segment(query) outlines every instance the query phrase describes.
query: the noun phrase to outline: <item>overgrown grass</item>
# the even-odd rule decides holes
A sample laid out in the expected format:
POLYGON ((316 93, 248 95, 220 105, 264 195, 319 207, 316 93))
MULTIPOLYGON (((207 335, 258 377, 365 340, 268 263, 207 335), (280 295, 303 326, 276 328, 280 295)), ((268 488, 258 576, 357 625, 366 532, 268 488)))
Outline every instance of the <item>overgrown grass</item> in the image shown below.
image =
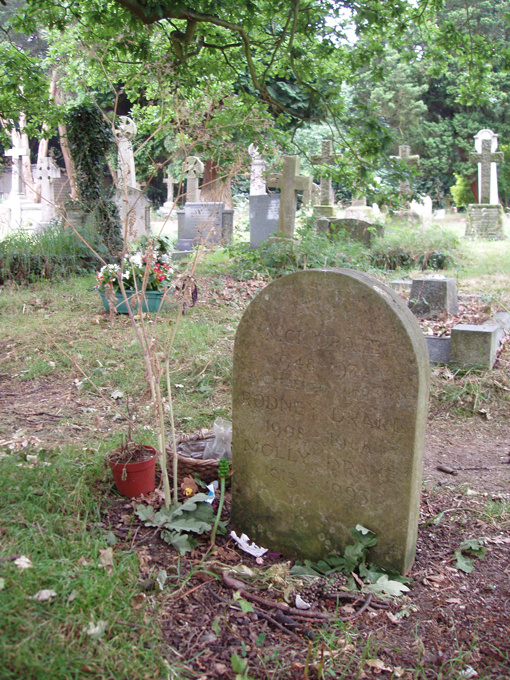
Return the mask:
POLYGON ((0 575, 3 588, 0 597, 0 657, 2 661, 1 677, 5 680, 66 680, 85 677, 118 680, 123 677, 132 680, 163 677, 163 654, 158 628, 150 611, 156 606, 149 601, 143 613, 133 610, 130 598, 139 592, 137 558, 135 553, 113 551, 112 566, 101 566, 101 550, 107 550, 106 531, 101 524, 100 505, 103 485, 97 483, 104 475, 101 456, 87 451, 64 448, 47 456, 34 467, 15 454, 0 458, 0 472, 2 476, 2 512, 0 538, 0 575), (30 559, 33 567, 22 570, 7 558, 22 554, 30 559), (33 599, 40 590, 53 590, 57 595, 41 603, 33 599), (97 635, 88 634, 97 625, 104 628, 104 633, 97 635))
MULTIPOLYGON (((0 241, 0 283, 11 282, 17 284, 32 283, 36 281, 64 278, 74 274, 80 274, 92 271, 98 266, 98 259, 70 228, 66 228, 59 222, 55 221, 43 230, 31 233, 21 229, 12 232, 0 241)), ((108 259, 108 253, 101 240, 92 228, 83 227, 82 236, 98 254, 108 259)))
POLYGON ((373 267, 381 269, 392 270, 402 269, 441 270, 450 268, 456 264, 459 252, 460 242, 454 231, 435 225, 426 228, 419 226, 406 225, 404 226, 387 226, 384 236, 374 240, 370 255, 370 260, 373 267))

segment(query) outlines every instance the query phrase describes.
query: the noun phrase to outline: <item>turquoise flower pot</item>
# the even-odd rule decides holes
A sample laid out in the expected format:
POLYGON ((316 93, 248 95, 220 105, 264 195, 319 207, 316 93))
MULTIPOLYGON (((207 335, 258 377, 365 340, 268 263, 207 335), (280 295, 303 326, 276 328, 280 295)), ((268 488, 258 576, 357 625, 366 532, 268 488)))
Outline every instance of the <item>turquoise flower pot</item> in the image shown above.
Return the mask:
MULTIPOLYGON (((164 292, 162 291, 146 291, 144 297, 142 305, 142 312, 148 312, 155 313, 159 310, 164 292)), ((117 301, 115 311, 120 314, 128 314, 127 305, 120 291, 115 293, 117 301)), ((104 308, 109 312, 109 305, 104 291, 99 291, 104 308)), ((137 294, 134 290, 126 290, 126 295, 129 301, 132 296, 137 294)), ((133 313, 137 313, 137 303, 132 309, 133 313)), ((160 307, 163 308, 164 304, 160 307)))

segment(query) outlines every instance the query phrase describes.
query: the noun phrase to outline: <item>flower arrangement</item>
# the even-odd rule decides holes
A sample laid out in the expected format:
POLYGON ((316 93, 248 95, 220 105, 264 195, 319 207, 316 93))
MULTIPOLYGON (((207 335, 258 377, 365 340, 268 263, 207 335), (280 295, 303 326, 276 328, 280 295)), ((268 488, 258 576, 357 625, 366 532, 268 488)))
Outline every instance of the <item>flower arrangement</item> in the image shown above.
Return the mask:
POLYGON ((108 264, 103 266, 96 275, 96 290, 104 290, 107 285, 111 284, 115 292, 120 291, 120 282, 121 278, 126 290, 141 290, 144 276, 147 276, 145 291, 164 291, 172 285, 174 277, 174 269, 170 264, 171 256, 155 248, 146 248, 125 255, 122 266, 115 264, 108 264))

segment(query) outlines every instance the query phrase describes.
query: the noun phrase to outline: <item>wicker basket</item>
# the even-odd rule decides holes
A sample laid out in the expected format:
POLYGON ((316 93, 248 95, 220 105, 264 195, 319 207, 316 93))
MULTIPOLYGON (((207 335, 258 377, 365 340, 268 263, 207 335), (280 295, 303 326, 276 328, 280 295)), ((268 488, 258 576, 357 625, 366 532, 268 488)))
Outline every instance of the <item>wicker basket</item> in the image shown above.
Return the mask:
MULTIPOLYGON (((195 453, 201 456, 207 442, 215 436, 212 430, 204 431, 199 433, 188 435, 182 435, 176 440, 178 456, 178 482, 180 485, 185 477, 193 477, 196 473, 204 483, 208 484, 218 478, 218 461, 214 459, 203 459, 200 457, 193 457, 193 453, 195 453), (187 449, 192 455, 182 455, 182 452, 187 449)), ((167 468, 170 476, 172 474, 173 454, 173 447, 167 446, 167 468)))

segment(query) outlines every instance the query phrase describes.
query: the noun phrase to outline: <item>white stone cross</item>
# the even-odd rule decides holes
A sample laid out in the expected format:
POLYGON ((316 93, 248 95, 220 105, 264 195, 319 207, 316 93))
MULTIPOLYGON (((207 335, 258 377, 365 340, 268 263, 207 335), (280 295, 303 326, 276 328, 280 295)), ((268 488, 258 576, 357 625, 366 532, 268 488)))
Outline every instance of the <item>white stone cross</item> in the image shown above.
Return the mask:
POLYGON ((37 178, 41 180, 41 195, 42 217, 43 223, 48 222, 55 216, 55 211, 54 180, 61 177, 61 171, 50 157, 44 157, 41 162, 37 167, 37 178))
POLYGON ((498 143, 497 136, 491 130, 485 129, 478 132, 475 137, 475 148, 477 153, 470 153, 470 161, 478 163, 478 177, 479 203, 495 205, 499 204, 497 173, 497 162, 503 162, 504 158, 503 152, 496 152, 498 143))
POLYGON ((22 162, 21 157, 24 156, 29 155, 30 151, 26 148, 16 146, 6 151, 4 155, 12 157, 12 179, 10 196, 21 196, 25 195, 22 177, 22 162))
POLYGON ((186 177, 186 202, 199 202, 200 198, 199 183, 199 176, 203 174, 204 170, 204 165, 197 156, 188 156, 183 164, 182 172, 186 177))
MULTIPOLYGON (((312 156, 311 159, 312 164, 316 164, 333 165, 340 154, 333 154, 333 149, 332 140, 326 139, 321 142, 321 154, 312 156)), ((334 206, 334 199, 331 179, 326 177, 321 177, 320 182, 321 194, 320 207, 325 206, 334 206)))
POLYGON ((267 179, 267 186, 271 188, 280 188, 280 204, 279 221, 277 231, 277 236, 281 238, 293 238, 297 203, 297 191, 308 191, 311 195, 312 185, 312 178, 308 176, 299 175, 300 158, 297 156, 284 156, 282 173, 269 175, 267 179))

